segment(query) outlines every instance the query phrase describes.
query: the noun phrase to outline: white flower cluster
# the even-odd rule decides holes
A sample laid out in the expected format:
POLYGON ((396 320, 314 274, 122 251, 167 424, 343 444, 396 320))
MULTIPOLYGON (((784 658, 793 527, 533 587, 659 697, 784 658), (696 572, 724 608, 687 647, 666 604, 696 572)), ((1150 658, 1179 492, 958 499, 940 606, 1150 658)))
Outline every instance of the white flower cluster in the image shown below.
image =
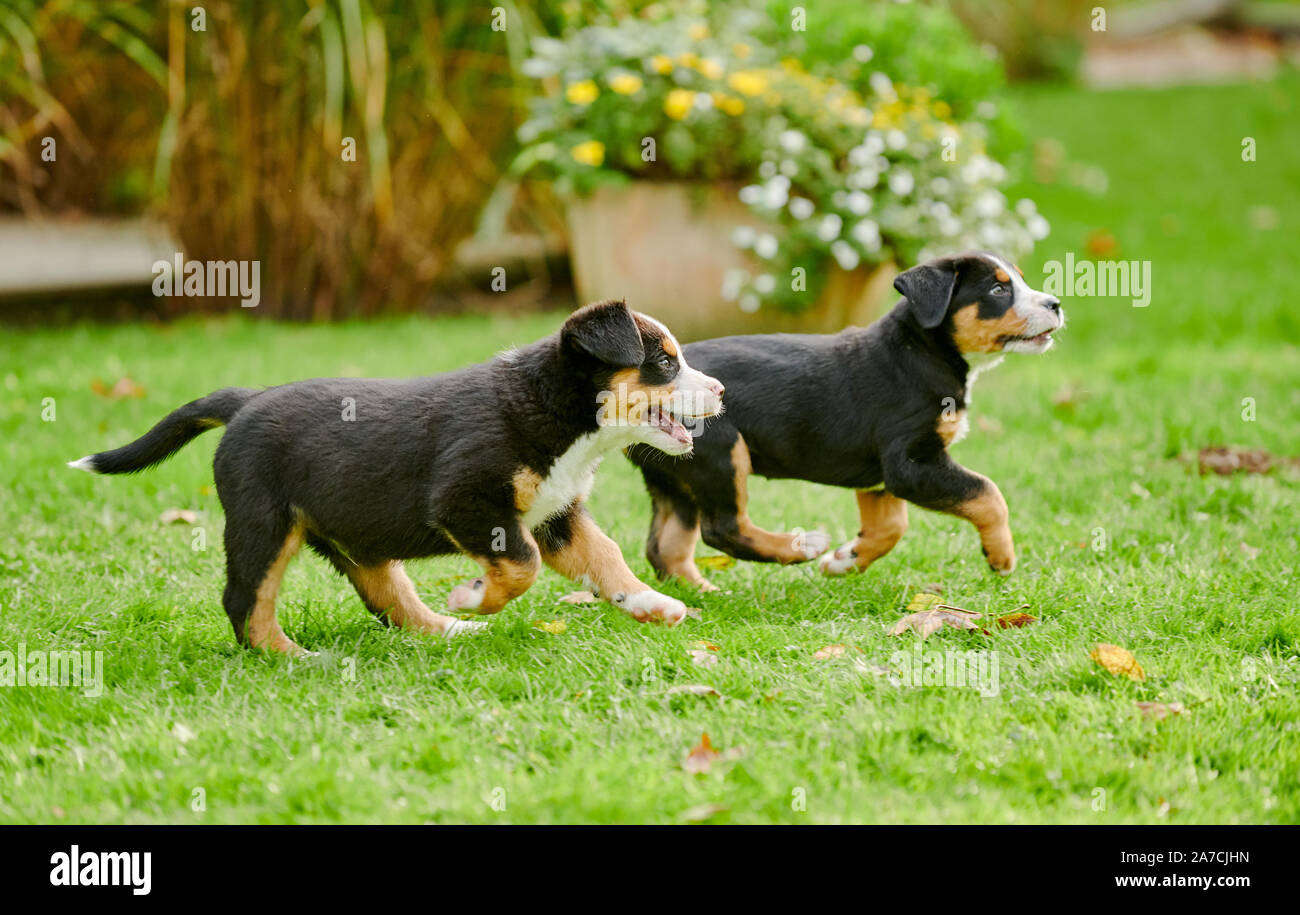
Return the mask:
MULTIPOLYGON (((860 132, 860 140, 837 160, 809 136, 778 118, 756 181, 741 188, 738 198, 772 228, 766 231, 741 226, 731 235, 734 245, 754 255, 757 269, 729 271, 721 294, 749 312, 780 292, 775 277, 802 266, 810 275, 829 260, 845 271, 891 259, 904 263, 966 248, 992 249, 1018 259, 1048 234, 1049 226, 1031 200, 1021 200, 1011 208, 1000 187, 1007 179, 1006 168, 978 150, 978 124, 965 130, 937 119, 911 129, 868 127, 860 132)), ((879 73, 871 80, 881 105, 896 99, 894 84, 879 73)))

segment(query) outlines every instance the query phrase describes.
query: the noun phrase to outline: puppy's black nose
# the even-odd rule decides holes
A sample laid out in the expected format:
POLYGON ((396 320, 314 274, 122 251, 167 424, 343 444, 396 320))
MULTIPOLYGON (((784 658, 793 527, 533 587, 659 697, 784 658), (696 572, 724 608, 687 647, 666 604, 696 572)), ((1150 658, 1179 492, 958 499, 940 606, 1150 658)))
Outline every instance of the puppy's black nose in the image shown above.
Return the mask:
POLYGON ((1058 299, 1048 295, 1043 302, 1044 306, 1055 313, 1060 313, 1060 303, 1058 299))

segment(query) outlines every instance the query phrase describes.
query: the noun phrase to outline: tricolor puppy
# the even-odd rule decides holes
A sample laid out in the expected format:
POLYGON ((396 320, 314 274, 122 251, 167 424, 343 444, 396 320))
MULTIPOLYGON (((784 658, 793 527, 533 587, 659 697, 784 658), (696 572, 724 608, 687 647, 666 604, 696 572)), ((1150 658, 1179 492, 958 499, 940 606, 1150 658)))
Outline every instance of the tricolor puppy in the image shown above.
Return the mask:
POLYGON ((678 456, 689 452, 693 441, 683 421, 719 413, 723 387, 689 366, 666 327, 615 300, 578 309, 554 336, 453 373, 411 380, 317 379, 260 390, 230 387, 184 405, 130 445, 83 458, 70 466, 103 474, 140 471, 168 457, 207 428, 228 426, 214 460, 214 477, 225 514, 227 581, 223 601, 238 640, 249 646, 301 654, 275 620, 275 600, 286 565, 304 542, 351 580, 366 607, 383 620, 420 631, 447 634, 482 625, 434 613, 421 602, 401 561, 460 551, 483 565, 484 576, 450 591, 447 609, 494 613, 533 584, 542 561, 566 577, 579 580, 639 620, 681 621, 687 607, 640 582, 627 567, 616 544, 601 532, 583 506, 603 455, 637 443, 678 456))
POLYGON ((953 462, 946 449, 966 433, 969 395, 976 373, 967 360, 987 354, 1046 352, 1065 320, 1056 298, 1028 287, 1018 268, 990 254, 974 253, 934 260, 903 272, 894 283, 905 298, 869 328, 849 328, 835 335, 763 335, 726 337, 686 345, 689 361, 727 386, 728 414, 706 425, 689 459, 663 460, 641 447, 628 452, 641 468, 655 508, 646 553, 661 577, 675 575, 709 589, 693 560, 697 538, 739 559, 791 563, 815 558, 830 546, 824 534, 771 533, 752 523, 747 510, 746 479, 751 473, 856 488, 862 528, 855 539, 821 560, 828 575, 864 568, 893 548, 907 527, 907 502, 962 517, 977 527, 989 565, 1008 574, 1016 563, 1006 502, 994 482, 953 462))

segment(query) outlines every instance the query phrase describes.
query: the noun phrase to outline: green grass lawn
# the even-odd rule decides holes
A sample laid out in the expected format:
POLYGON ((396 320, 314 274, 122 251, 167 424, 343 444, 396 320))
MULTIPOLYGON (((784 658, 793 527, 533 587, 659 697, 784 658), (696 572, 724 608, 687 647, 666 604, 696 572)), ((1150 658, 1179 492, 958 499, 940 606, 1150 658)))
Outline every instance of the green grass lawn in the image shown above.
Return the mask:
MULTIPOLYGON (((812 568, 739 564, 706 572, 727 591, 694 599, 704 615, 673 630, 636 624, 608 606, 559 604, 571 585, 548 571, 481 636, 447 642, 379 627, 346 583, 307 553, 289 568, 279 608, 287 633, 320 656, 296 663, 237 649, 221 606, 223 518, 211 482, 212 432, 160 468, 131 479, 69 472, 63 461, 129 441, 178 404, 224 385, 263 385, 326 374, 404 375, 444 371, 554 330, 561 318, 413 320, 321 327, 278 326, 244 320, 11 332, 0 343, 0 647, 103 651, 105 694, 91 699, 72 688, 0 687, 0 820, 91 822, 683 822, 1295 822, 1300 819, 1300 613, 1295 598, 1300 482, 1294 469, 1253 476, 1201 477, 1176 455, 1218 442, 1300 455, 1300 324, 1293 287, 1300 198, 1298 79, 1274 85, 1092 95, 1057 88, 1023 93, 1031 134, 1062 140, 1071 160, 1103 166, 1110 186, 1099 196, 1062 181, 1017 189, 1035 198, 1055 229, 1024 271, 1038 285, 1044 260, 1084 254, 1090 232, 1112 232, 1119 257, 1151 260, 1155 297, 1144 310, 1118 299, 1067 299, 1068 327, 1047 357, 1013 357, 979 383, 972 434, 953 455, 998 481, 1010 504, 1021 566, 1006 580, 986 570, 973 528, 917 509, 902 544, 862 576, 827 581, 812 568), (954 686, 894 685, 873 668, 895 667, 917 640, 886 635, 914 591, 942 582, 947 603, 1000 615, 1027 604, 1040 623, 985 635, 945 629, 925 642, 925 652, 989 650, 1000 660, 997 696, 954 686), (1088 656, 1099 641, 1128 647, 1148 674, 1142 684, 1103 672, 1088 656), (727 756, 701 775, 684 773, 682 760, 704 731, 727 756), (144 397, 111 401, 92 393, 92 381, 126 374, 144 386, 144 397), (196 549, 191 527, 158 523, 169 508, 196 509, 207 549, 196 549), (1135 702, 1183 703, 1186 713, 1157 722, 1140 717, 1135 702), (718 646, 715 667, 694 665, 689 650, 701 638, 718 646), (1258 162, 1240 161, 1241 137, 1257 138, 1258 162), (690 684, 709 684, 719 696, 669 691, 690 684), (855 647, 834 658, 813 656, 832 643, 855 647), (54 398, 56 421, 42 421, 43 399, 54 398), (1255 422, 1242 420, 1243 398, 1254 398, 1255 422), (563 619, 558 635, 534 624, 563 619)), ((769 530, 823 526, 839 544, 856 530, 856 505, 848 490, 754 480, 751 513, 769 530)), ((643 578, 648 501, 630 464, 612 457, 600 474, 591 509, 643 578)), ((468 558, 411 563, 418 589, 436 610, 453 582, 478 574, 468 558)))

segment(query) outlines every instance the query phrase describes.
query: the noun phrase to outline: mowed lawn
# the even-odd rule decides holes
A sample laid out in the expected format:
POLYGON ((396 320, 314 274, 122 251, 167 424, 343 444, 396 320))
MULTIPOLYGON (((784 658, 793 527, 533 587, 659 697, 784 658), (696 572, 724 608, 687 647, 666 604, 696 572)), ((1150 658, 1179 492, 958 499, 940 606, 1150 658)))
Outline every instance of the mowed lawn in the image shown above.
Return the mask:
MULTIPOLYGON (((287 574, 279 612, 288 634, 320 656, 295 663, 237 649, 219 600, 224 581, 221 514, 209 466, 220 432, 206 434, 167 464, 137 477, 95 477, 65 469, 64 461, 130 441, 176 405, 224 385, 263 385, 322 375, 410 375, 450 369, 553 330, 562 318, 399 320, 321 328, 245 320, 6 332, 0 346, 0 649, 102 651, 106 683, 99 699, 72 688, 0 687, 0 820, 86 822, 1075 822, 1294 822, 1300 819, 1300 617, 1294 581, 1300 546, 1300 473, 1202 477, 1178 455, 1223 442, 1300 456, 1300 325, 1295 290, 1300 181, 1300 79, 1270 85, 1093 95, 1055 88, 1022 94, 1030 136, 1062 140, 1069 161, 1100 165, 1109 178, 1103 194, 1074 186, 1068 165, 1051 185, 1023 184, 1054 228, 1024 272, 1038 286, 1045 260, 1087 256, 1087 238, 1099 229, 1115 237, 1114 257, 1151 261, 1154 293, 1146 309, 1117 298, 1065 298, 1069 326, 1046 357, 1012 356, 977 387, 971 435, 953 455, 998 482, 1010 503, 1021 565, 1007 580, 989 573, 969 525, 914 508, 910 533, 864 575, 828 581, 809 565, 785 568, 743 563, 705 572, 726 591, 694 599, 704 615, 672 630, 636 624, 609 606, 559 603, 572 586, 548 571, 480 636, 447 642, 380 627, 324 562, 305 552, 287 574), (1039 623, 986 634, 943 629, 924 644, 925 652, 989 650, 999 659, 997 696, 958 686, 895 684, 882 669, 897 669, 917 638, 887 635, 914 592, 940 582, 946 603, 998 615, 1026 606, 1039 623), (1147 673, 1143 683, 1105 672, 1088 655, 1101 642, 1129 648, 1147 673), (705 732, 722 755, 703 775, 684 772, 683 759, 705 732), (144 388, 140 398, 107 399, 91 391, 126 374, 144 388), (1137 702, 1182 703, 1184 713, 1156 721, 1141 716, 1137 702), (189 525, 159 523, 166 509, 195 509, 206 545, 189 525), (1240 160, 1245 136, 1256 138, 1258 161, 1240 160), (693 663, 700 639, 716 665, 693 663), (44 398, 54 398, 55 421, 42 421, 44 398), (704 683, 718 696, 671 690, 704 683)), ((794 482, 754 481, 751 514, 769 530, 824 527, 839 544, 857 529, 853 493, 794 482)), ((641 576, 649 503, 631 466, 614 455, 600 473, 591 509, 641 576)), ((451 586, 478 573, 469 559, 412 562, 418 590, 437 609, 451 586)))

